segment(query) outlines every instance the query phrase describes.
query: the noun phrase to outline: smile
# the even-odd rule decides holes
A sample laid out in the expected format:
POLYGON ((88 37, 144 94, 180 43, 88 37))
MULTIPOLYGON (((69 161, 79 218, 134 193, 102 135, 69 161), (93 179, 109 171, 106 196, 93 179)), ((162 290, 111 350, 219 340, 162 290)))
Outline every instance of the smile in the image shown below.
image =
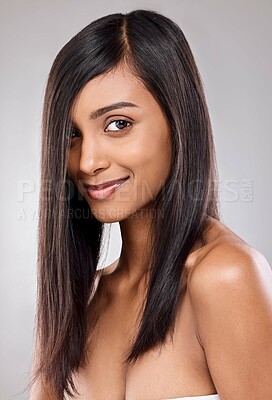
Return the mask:
POLYGON ((124 180, 120 182, 114 184, 100 189, 94 189, 88 188, 87 191, 88 195, 94 200, 102 200, 107 198, 113 194, 111 193, 113 193, 126 183, 129 178, 129 177, 124 180))

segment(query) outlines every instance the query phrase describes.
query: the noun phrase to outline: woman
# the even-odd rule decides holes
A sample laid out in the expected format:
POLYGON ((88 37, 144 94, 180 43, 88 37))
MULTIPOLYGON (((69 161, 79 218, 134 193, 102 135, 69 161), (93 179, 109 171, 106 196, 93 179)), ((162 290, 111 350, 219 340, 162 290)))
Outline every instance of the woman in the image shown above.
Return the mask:
POLYGON ((129 13, 108 15, 91 23, 68 42, 58 54, 50 72, 44 99, 39 232, 37 325, 31 400, 75 398, 81 400, 136 400, 183 399, 222 400, 253 399, 268 400, 272 398, 272 273, 265 257, 222 223, 219 216, 216 160, 210 122, 201 80, 191 51, 181 30, 173 21, 154 11, 136 10, 129 13), (119 221, 123 244, 120 257, 104 270, 96 270, 101 252, 103 224, 119 221))

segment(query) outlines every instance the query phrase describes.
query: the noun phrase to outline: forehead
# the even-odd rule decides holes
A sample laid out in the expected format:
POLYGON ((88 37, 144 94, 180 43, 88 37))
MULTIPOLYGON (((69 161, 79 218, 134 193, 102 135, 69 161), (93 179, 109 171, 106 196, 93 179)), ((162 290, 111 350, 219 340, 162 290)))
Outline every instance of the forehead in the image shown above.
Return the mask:
POLYGON ((89 112, 104 107, 109 104, 120 102, 119 101, 136 103, 140 107, 148 106, 152 108, 158 106, 152 94, 148 90, 140 79, 127 69, 120 67, 115 68, 90 80, 81 90, 75 100, 71 110, 71 113, 74 117, 77 110, 89 112))

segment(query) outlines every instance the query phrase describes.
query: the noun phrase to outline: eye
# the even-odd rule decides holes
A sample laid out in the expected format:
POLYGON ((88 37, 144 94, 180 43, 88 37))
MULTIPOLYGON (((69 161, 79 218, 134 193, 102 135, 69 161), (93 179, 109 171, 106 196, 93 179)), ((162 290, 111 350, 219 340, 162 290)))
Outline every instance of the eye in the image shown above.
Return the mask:
POLYGON ((124 130, 129 127, 127 126, 133 124, 129 121, 123 119, 119 119, 117 120, 112 120, 108 125, 106 131, 110 131, 117 132, 121 130, 124 130), (118 129, 108 129, 111 125, 118 129))
MULTIPOLYGON (((131 122, 124 119, 117 119, 110 121, 110 122, 105 130, 107 132, 117 132, 122 130, 123 131, 127 129, 132 124, 131 122), (112 129, 109 129, 109 128, 112 124, 112 129)), ((68 134, 69 139, 73 140, 74 139, 77 137, 80 137, 81 135, 80 131, 74 127, 71 130, 69 136, 68 134)))
POLYGON ((71 139, 74 139, 76 137, 78 137, 73 135, 80 135, 80 133, 77 129, 73 128, 72 128, 69 135, 67 136, 71 139))

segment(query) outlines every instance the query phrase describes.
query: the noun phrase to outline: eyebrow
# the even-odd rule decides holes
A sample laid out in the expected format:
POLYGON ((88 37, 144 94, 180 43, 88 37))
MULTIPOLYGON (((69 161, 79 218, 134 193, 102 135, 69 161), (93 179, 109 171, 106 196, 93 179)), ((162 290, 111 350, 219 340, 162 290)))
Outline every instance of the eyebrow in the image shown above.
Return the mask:
POLYGON ((123 102, 119 102, 108 105, 98 109, 92 112, 91 113, 89 117, 91 119, 96 119, 106 113, 113 110, 128 107, 139 107, 135 104, 130 102, 121 101, 123 102))

